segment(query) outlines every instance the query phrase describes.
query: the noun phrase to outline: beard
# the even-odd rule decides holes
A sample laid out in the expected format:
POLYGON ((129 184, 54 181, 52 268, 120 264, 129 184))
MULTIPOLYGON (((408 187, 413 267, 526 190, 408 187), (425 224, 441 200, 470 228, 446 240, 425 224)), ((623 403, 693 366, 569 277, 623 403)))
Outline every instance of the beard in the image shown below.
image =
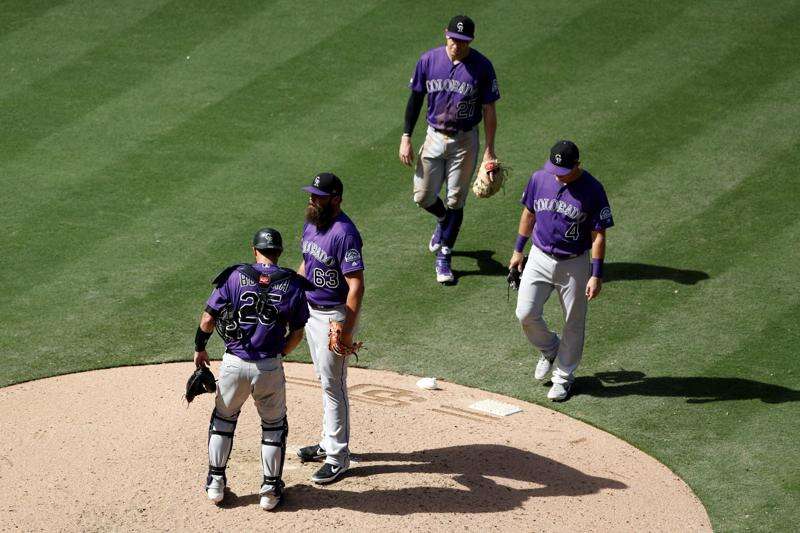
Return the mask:
POLYGON ((319 229, 325 229, 330 225, 333 219, 333 207, 330 203, 326 206, 322 207, 311 204, 306 206, 305 217, 306 221, 314 225, 319 229))

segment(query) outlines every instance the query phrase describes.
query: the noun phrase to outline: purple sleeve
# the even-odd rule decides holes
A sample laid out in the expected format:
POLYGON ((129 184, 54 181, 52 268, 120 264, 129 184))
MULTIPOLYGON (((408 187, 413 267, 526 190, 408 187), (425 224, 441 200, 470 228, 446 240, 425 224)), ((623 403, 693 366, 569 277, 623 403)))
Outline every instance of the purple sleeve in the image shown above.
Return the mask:
POLYGON ((223 306, 229 302, 227 282, 220 287, 214 289, 211 294, 207 301, 206 306, 216 311, 221 310, 223 306))
POLYGON ((597 193, 597 201, 592 218, 592 227, 594 231, 605 229, 613 226, 614 224, 611 210, 606 193, 602 185, 599 185, 597 193))
POLYGON ((486 71, 482 81, 483 81, 481 89, 481 100, 482 104, 489 104, 500 99, 500 94, 495 72, 492 64, 487 59, 486 64, 486 71))
POLYGON ((341 268, 342 274, 345 274, 362 270, 364 269, 362 254, 362 244, 360 236, 348 233, 343 236, 337 249, 337 259, 341 268))
POLYGON ((427 88, 426 84, 427 78, 426 60, 425 55, 421 56, 416 65, 414 73, 409 83, 409 88, 413 91, 427 93, 427 88))
POLYGON ((298 289, 291 308, 289 321, 290 329, 293 331, 303 328, 309 319, 310 314, 305 293, 302 289, 298 289))
POLYGON ((536 187, 535 172, 530 178, 528 183, 523 193, 520 203, 528 209, 529 211, 534 212, 535 190, 536 187))

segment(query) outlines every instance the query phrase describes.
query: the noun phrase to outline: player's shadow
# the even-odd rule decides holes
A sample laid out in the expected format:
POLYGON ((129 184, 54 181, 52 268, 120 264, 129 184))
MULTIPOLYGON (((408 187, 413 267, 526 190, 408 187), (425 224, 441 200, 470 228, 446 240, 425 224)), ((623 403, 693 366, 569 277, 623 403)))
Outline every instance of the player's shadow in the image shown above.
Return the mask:
POLYGON ((477 268, 476 270, 460 270, 454 269, 453 274, 457 280, 462 277, 477 275, 484 276, 507 276, 509 268, 493 258, 495 252, 491 250, 477 250, 475 251, 452 251, 452 257, 467 257, 475 260, 477 268))
POLYGON ((604 264, 604 283, 619 281, 644 280, 668 280, 685 285, 693 285, 701 281, 709 279, 711 277, 705 272, 694 270, 680 269, 671 267, 638 263, 624 262, 609 262, 604 264))
POLYGON ((572 391, 574 396, 585 395, 607 398, 626 396, 686 397, 686 403, 707 403, 719 401, 748 400, 756 399, 771 404, 800 401, 800 391, 784 387, 741 378, 709 377, 648 377, 641 371, 624 371, 599 372, 592 376, 580 376, 575 379, 572 391))
POLYGON ((486 513, 517 509, 530 498, 589 495, 604 490, 624 490, 628 485, 613 479, 591 476, 558 462, 528 451, 502 445, 480 444, 423 450, 407 453, 367 453, 358 455, 358 461, 345 476, 352 478, 357 476, 359 485, 387 485, 386 481, 378 481, 375 476, 394 476, 388 485, 396 488, 349 491, 344 483, 326 489, 308 485, 297 485, 287 488, 287 497, 282 509, 286 511, 313 509, 341 508, 382 515, 405 515, 417 513, 486 513), (432 476, 444 476, 446 485, 455 482, 460 486, 432 486, 432 476))

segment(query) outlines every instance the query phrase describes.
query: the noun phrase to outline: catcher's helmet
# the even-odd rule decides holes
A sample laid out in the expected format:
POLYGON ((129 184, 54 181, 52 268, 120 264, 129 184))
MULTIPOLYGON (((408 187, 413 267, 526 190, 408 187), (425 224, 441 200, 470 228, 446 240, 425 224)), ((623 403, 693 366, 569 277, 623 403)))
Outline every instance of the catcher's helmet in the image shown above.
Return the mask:
POLYGON ((283 251, 282 238, 280 232, 273 228, 265 227, 256 232, 251 243, 255 249, 261 251, 267 251, 272 250, 283 251))

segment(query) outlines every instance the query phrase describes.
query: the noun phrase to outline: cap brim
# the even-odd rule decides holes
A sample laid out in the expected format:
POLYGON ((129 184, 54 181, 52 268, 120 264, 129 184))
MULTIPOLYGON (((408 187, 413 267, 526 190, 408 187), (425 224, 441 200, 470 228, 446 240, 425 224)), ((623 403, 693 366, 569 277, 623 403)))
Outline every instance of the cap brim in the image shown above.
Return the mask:
POLYGON ((307 186, 302 188, 302 190, 315 195, 322 196, 329 196, 332 194, 312 186, 307 186))
POLYGON ((554 164, 548 159, 543 166, 545 170, 550 173, 558 176, 562 176, 570 173, 573 169, 571 168, 561 167, 554 164))
POLYGON ((470 42, 475 38, 473 37, 469 37, 469 36, 453 32, 447 31, 446 30, 445 35, 448 37, 452 39, 460 40, 470 42))

